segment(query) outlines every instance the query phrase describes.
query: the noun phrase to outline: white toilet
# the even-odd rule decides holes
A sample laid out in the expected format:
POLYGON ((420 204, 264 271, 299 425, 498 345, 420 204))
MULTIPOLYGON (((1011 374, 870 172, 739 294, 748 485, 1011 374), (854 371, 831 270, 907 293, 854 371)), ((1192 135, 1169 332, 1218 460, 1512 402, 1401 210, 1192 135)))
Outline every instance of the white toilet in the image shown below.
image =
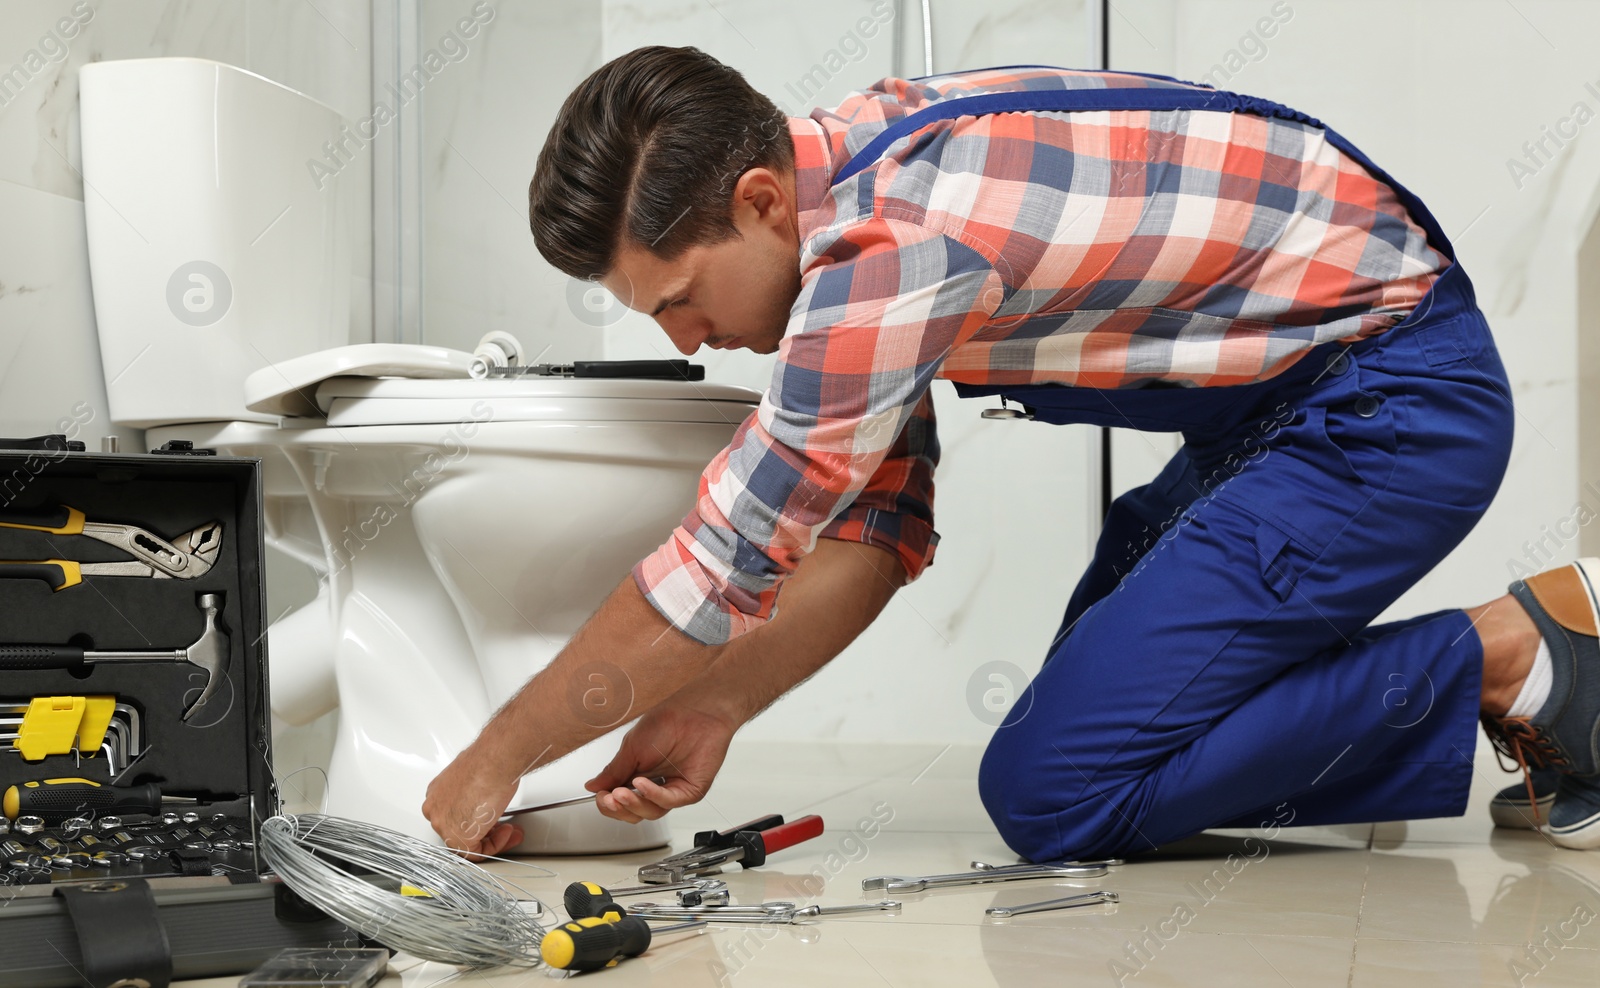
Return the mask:
MULTIPOLYGON (((691 505, 700 472, 760 400, 749 389, 702 383, 545 377, 475 379, 468 374, 473 355, 440 347, 348 344, 350 225, 337 177, 318 180, 309 167, 346 124, 334 110, 239 68, 199 59, 162 58, 93 63, 80 71, 83 164, 92 283, 111 415, 118 424, 144 428, 152 448, 173 439, 263 461, 267 537, 274 546, 316 567, 325 577, 318 600, 273 625, 268 637, 273 712, 286 723, 305 723, 338 704, 339 722, 324 810, 436 840, 419 810, 426 786, 527 678, 542 669, 637 560, 658 545, 691 505)), ((576 714, 613 732, 525 778, 513 805, 533 805, 573 796, 610 760, 629 714, 629 687, 616 667, 600 662, 570 696, 576 714)), ((589 854, 660 846, 668 837, 662 821, 631 826, 605 819, 590 803, 524 816, 522 854, 589 854)))

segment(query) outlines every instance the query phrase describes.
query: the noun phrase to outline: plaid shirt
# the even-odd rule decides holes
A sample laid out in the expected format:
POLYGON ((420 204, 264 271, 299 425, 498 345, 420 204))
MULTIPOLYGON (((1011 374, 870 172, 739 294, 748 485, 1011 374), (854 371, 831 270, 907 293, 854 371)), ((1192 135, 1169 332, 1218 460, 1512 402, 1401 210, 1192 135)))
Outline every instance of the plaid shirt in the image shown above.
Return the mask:
POLYGON ((1230 386, 1273 377, 1320 343, 1372 337, 1405 318, 1448 264, 1387 186, 1304 123, 1222 111, 1049 111, 968 116, 934 122, 846 181, 830 188, 831 176, 882 129, 918 109, 948 97, 1020 89, 1132 86, 1202 88, 1118 73, 1010 69, 952 74, 916 82, 892 78, 805 118, 792 118, 802 280, 770 387, 760 405, 703 473, 696 505, 666 543, 633 569, 637 586, 675 627, 703 643, 724 643, 771 618, 780 585, 821 536, 870 543, 895 552, 913 579, 932 561, 932 472, 939 456, 929 386, 935 377, 975 384, 1061 384, 1120 390, 1159 380, 1194 386, 1230 386))

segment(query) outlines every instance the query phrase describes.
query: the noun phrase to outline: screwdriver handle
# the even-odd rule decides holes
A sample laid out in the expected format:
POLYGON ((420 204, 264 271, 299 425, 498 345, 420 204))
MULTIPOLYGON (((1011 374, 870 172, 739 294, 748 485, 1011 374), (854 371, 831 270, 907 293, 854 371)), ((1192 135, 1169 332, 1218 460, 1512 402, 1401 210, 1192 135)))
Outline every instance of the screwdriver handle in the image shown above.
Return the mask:
POLYGON ((618 919, 626 915, 626 910, 615 902, 610 892, 596 883, 588 882, 573 882, 564 890, 563 903, 570 917, 574 919, 587 918, 605 918, 614 917, 618 919))
POLYGON ((0 645, 0 670, 11 671, 54 669, 73 668, 85 660, 85 650, 79 646, 40 644, 0 645))
POLYGON ((32 781, 7 788, 3 800, 4 815, 11 820, 23 815, 39 816, 49 822, 58 822, 75 816, 114 815, 129 813, 155 814, 160 811, 162 795, 159 785, 151 784, 123 787, 104 785, 87 780, 74 778, 32 781))
POLYGON ((577 918, 546 933, 540 945, 541 956, 553 969, 574 971, 591 971, 613 966, 622 959, 643 953, 650 945, 652 934, 649 926, 637 917, 625 916, 613 921, 598 917, 577 918))

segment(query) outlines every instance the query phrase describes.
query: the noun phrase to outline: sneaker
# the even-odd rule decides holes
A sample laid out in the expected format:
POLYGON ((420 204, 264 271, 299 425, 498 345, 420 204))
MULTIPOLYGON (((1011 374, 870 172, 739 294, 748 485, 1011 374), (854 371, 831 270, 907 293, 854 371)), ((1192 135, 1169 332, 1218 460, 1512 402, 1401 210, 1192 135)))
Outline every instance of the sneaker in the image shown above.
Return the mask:
MULTIPOLYGON (((1592 780, 1600 776, 1600 604, 1595 591, 1600 576, 1600 558, 1591 557, 1511 583, 1507 589, 1529 614, 1549 649, 1552 663, 1551 695, 1533 717, 1482 717, 1485 730, 1497 750, 1513 759, 1526 774, 1532 768, 1550 769, 1592 780)), ((1528 801, 1537 809, 1537 794, 1531 793, 1528 801)))
POLYGON ((1600 780, 1564 775, 1559 778, 1559 787, 1546 824, 1540 828, 1558 845, 1574 849, 1592 849, 1600 846, 1600 780))
POLYGON ((1534 768, 1528 773, 1534 790, 1531 796, 1526 785, 1521 783, 1501 789, 1490 801, 1489 810, 1494 826, 1509 829, 1538 829, 1541 822, 1548 817, 1562 774, 1558 770, 1534 768))

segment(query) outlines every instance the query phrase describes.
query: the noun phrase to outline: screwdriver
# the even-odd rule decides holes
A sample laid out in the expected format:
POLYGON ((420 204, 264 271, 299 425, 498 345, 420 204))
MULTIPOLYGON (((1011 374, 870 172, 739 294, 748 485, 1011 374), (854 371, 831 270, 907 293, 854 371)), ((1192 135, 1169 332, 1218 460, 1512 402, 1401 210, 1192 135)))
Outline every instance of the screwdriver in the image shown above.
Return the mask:
POLYGON ((563 924, 545 934, 540 945, 540 954, 546 963, 558 970, 591 971, 614 966, 624 958, 638 956, 648 949, 654 937, 664 934, 704 928, 707 924, 703 921, 679 923, 653 929, 640 918, 623 916, 614 921, 599 917, 583 917, 563 924))
POLYGON ((590 882, 573 882, 564 890, 563 901, 565 909, 573 919, 590 918, 607 918, 614 916, 619 919, 627 915, 626 910, 615 902, 610 892, 599 884, 590 882))
POLYGON ((106 785, 80 778, 62 778, 28 782, 11 786, 5 791, 2 808, 5 818, 14 819, 20 815, 33 815, 54 822, 91 813, 101 814, 160 813, 163 799, 160 787, 154 783, 124 787, 106 785))

